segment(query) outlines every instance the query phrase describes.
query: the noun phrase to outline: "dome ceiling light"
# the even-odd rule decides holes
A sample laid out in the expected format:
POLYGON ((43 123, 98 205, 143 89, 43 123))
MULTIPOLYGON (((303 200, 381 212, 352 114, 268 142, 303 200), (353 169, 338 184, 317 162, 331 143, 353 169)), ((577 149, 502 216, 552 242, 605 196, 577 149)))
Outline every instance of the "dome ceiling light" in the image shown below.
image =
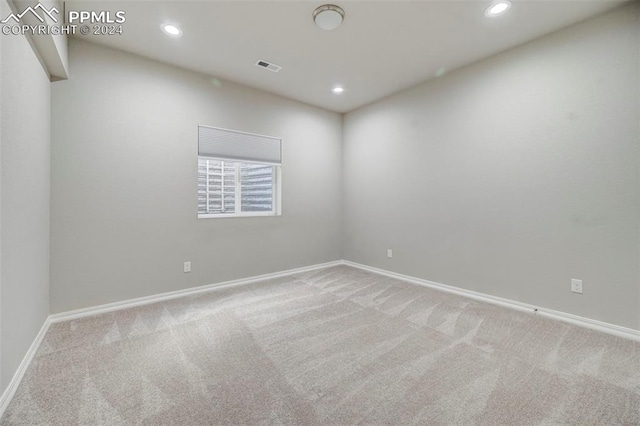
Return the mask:
POLYGON ((344 10, 339 6, 331 4, 325 4, 315 9, 313 16, 314 21, 318 27, 324 30, 333 30, 339 27, 343 22, 345 14, 344 10))

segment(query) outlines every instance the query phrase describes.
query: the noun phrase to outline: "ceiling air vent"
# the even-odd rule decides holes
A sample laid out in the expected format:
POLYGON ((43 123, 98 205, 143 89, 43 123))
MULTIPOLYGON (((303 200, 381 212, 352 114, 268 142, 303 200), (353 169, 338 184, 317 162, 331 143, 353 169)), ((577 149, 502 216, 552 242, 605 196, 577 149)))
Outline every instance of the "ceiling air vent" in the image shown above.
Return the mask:
POLYGON ((280 71, 282 67, 268 62, 263 60, 258 60, 255 65, 259 67, 267 69, 271 71, 276 72, 280 71))

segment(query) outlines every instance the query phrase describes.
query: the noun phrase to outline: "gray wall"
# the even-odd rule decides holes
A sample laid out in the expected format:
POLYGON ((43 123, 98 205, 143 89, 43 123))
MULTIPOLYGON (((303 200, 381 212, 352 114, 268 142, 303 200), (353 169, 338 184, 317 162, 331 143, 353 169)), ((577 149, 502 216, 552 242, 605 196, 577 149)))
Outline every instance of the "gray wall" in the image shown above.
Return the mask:
POLYGON ((639 4, 634 4, 535 41, 345 115, 344 132, 344 255, 347 260, 634 328, 640 328, 639 233, 640 225, 639 134, 640 107, 639 4), (570 293, 570 278, 584 280, 584 295, 570 293), (394 259, 386 259, 386 248, 394 249, 394 259))
POLYGON ((341 160, 341 115, 251 89, 81 41, 71 40, 69 48, 71 79, 54 84, 52 94, 51 310, 57 312, 341 259, 341 160), (218 219, 196 219, 197 124, 204 124, 281 137, 283 141, 282 217, 218 219), (192 273, 182 273, 183 261, 192 261, 192 273))
MULTIPOLYGON (((1 166, 0 189, 0 356, 0 392, 5 389, 49 313, 49 196, 50 174, 50 85, 48 77, 27 40, 22 36, 3 36, 1 37, 0 94, 0 152, 1 166)), ((0 0, 0 16, 7 16, 10 12, 6 0, 0 0)))

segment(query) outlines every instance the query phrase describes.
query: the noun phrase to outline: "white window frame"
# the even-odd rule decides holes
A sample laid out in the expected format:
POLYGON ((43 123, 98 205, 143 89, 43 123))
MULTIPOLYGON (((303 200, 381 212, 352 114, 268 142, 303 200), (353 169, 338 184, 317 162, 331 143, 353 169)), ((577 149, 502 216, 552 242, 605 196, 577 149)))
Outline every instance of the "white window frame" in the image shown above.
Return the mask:
MULTIPOLYGON (((281 165, 241 160, 231 160, 227 158, 222 158, 199 156, 197 160, 214 161, 220 161, 224 163, 228 163, 235 164, 235 213, 198 213, 198 219, 236 218, 281 216, 281 165), (241 183, 240 164, 255 164, 268 165, 273 167, 273 189, 272 210, 261 212, 241 212, 241 183)), ((209 194, 207 189, 207 207, 209 194)), ((206 170, 210 169, 207 164, 206 170)), ((207 187, 209 181, 207 176, 207 187)), ((221 201, 224 203, 224 196, 221 201)))

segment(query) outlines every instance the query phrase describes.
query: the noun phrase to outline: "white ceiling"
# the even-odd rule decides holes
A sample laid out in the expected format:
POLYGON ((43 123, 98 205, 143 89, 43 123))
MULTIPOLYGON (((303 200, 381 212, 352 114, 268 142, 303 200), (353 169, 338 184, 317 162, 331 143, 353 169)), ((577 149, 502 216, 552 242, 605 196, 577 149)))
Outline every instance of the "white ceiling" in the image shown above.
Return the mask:
POLYGON ((482 13, 492 0, 400 1, 331 0, 345 9, 346 15, 343 25, 335 31, 324 31, 315 26, 311 15, 315 8, 325 2, 305 0, 295 1, 91 1, 66 1, 66 10, 125 10, 126 16, 123 36, 78 36, 90 41, 250 86, 334 111, 346 112, 436 76, 440 69, 451 70, 497 53, 611 9, 624 2, 616 0, 515 0, 507 14, 487 19, 482 13), (159 27, 165 22, 175 23, 184 31, 181 38, 169 38, 159 27), (278 74, 254 66, 258 58, 283 66, 278 74), (345 93, 334 95, 330 89, 337 84, 344 85, 345 93))

